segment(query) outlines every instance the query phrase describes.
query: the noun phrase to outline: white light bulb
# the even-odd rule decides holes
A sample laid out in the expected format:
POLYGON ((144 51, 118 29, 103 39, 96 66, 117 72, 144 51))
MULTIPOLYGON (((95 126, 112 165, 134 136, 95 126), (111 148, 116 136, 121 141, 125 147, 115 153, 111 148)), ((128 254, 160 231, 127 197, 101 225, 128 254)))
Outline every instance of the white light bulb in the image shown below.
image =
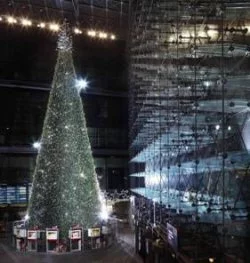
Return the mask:
POLYGON ((110 39, 111 38, 113 40, 117 39, 116 38, 116 36, 115 35, 111 35, 110 39))
POLYGON ((31 26, 32 24, 32 22, 30 20, 26 19, 22 19, 21 22, 23 26, 31 26))
POLYGON ((82 34, 82 31, 80 29, 76 28, 74 28, 74 33, 77 34, 82 34))
POLYGON ((103 32, 99 32, 99 36, 98 34, 99 38, 103 39, 107 38, 107 33, 103 32))
POLYGON ((215 129, 216 127, 216 130, 218 130, 220 129, 220 125, 216 125, 215 129))
POLYGON ((76 80, 76 86, 79 92, 80 91, 83 89, 86 89, 88 85, 88 81, 85 79, 78 79, 80 80, 76 80))
POLYGON ((18 21, 14 18, 10 16, 7 18, 7 22, 10 24, 18 23, 16 22, 18 21))
POLYGON ((97 32, 93 30, 89 30, 87 33, 89 36, 94 37, 95 37, 97 33, 95 33, 97 32))
POLYGON ((52 31, 56 31, 54 32, 59 31, 60 28, 58 24, 52 23, 49 25, 49 29, 52 31))
POLYGON ((45 28, 46 24, 45 26, 45 23, 41 22, 42 23, 38 24, 38 27, 43 28, 45 28))
POLYGON ((41 143, 39 142, 35 142, 34 141, 33 146, 35 149, 40 149, 41 147, 41 143))

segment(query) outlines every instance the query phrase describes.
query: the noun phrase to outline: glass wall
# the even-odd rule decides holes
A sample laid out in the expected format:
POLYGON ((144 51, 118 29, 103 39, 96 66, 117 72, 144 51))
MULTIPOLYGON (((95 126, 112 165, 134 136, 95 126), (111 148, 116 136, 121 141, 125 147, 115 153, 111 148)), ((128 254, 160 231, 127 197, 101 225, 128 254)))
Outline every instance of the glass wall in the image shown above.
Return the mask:
POLYGON ((236 246, 246 249, 246 244, 250 231, 249 223, 250 187, 249 169, 250 165, 249 144, 250 124, 250 77, 249 72, 250 68, 249 45, 250 35, 249 26, 250 5, 245 1, 133 1, 131 16, 130 63, 130 177, 143 177, 146 185, 138 185, 133 191, 160 207, 156 220, 162 224, 176 220, 175 225, 184 225, 185 218, 202 229, 201 223, 216 224, 223 248, 230 254, 230 235, 234 236, 233 228, 238 228, 237 234, 242 238, 244 245, 238 240, 236 246), (242 221, 239 225, 236 220, 242 221), (169 212, 174 210, 174 215, 169 212))

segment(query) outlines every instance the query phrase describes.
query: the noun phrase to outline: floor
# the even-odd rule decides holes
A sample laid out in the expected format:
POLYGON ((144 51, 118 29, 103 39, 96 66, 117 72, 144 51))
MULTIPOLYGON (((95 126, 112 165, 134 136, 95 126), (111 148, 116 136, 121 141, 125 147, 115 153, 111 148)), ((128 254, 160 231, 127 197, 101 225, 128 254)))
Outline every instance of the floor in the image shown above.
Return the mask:
POLYGON ((82 262, 91 263, 142 263, 142 262, 138 255, 135 254, 134 247, 134 237, 128 225, 122 225, 117 227, 117 242, 110 247, 106 249, 94 250, 90 251, 61 254, 53 255, 55 254, 37 253, 28 253, 30 252, 23 253, 15 251, 9 244, 4 237, 0 238, 0 262, 3 263, 69 263, 84 263, 82 262))

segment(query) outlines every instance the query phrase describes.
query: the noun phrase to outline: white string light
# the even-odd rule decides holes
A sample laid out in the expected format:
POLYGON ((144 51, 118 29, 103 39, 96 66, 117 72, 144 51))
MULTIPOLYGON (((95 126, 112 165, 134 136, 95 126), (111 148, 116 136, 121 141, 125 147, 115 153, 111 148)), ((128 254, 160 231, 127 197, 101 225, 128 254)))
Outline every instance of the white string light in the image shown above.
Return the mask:
MULTIPOLYGON (((1 15, 0 18, 0 22, 7 22, 8 24, 15 25, 13 24, 21 25, 27 27, 35 26, 38 28, 45 29, 45 28, 50 30, 53 32, 58 32, 60 29, 60 24, 53 22, 50 23, 40 22, 33 21, 27 18, 20 18, 12 16, 6 15, 1 15)), ((91 29, 84 31, 86 35, 87 35, 92 38, 116 40, 116 36, 114 34, 96 30, 91 29)), ((77 35, 83 34, 83 32, 80 28, 74 27, 73 29, 72 27, 72 32, 77 35)))

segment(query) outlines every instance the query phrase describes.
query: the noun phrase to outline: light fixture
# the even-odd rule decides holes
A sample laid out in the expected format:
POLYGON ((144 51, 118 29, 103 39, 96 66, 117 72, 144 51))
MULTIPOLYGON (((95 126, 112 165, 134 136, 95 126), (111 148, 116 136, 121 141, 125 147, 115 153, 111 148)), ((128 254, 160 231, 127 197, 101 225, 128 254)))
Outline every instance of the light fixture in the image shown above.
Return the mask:
POLYGON ((211 257, 210 259, 209 257, 209 262, 211 263, 215 262, 215 259, 211 257))
POLYGON ((105 204, 103 203, 101 207, 101 211, 99 215, 101 219, 105 221, 108 220, 109 216, 108 210, 105 204))
MULTIPOLYGON (((47 23, 43 22, 33 21, 27 18, 21 17, 16 17, 9 15, 4 15, 0 16, 0 22, 3 21, 9 24, 18 24, 24 27, 31 27, 35 23, 36 27, 41 28, 41 29, 46 28, 54 32, 58 32, 60 29, 60 24, 53 22, 47 23)), ((98 37, 101 39, 108 39, 115 40, 116 38, 117 37, 113 34, 102 31, 96 31, 92 29, 91 29, 86 32, 88 36, 93 37, 98 37)), ((75 27, 71 29, 73 33, 78 35, 83 33, 83 32, 80 28, 76 27, 75 27)))
POLYGON ((24 26, 31 26, 32 24, 31 20, 29 20, 24 18, 22 19, 21 20, 21 24, 24 26))
POLYGON ((40 149, 41 147, 41 143, 39 142, 35 142, 34 141, 33 146, 35 149, 40 149))
POLYGON ((231 131, 231 126, 228 126, 228 131, 231 131))
POLYGON ((95 33, 97 32, 93 30, 89 30, 87 33, 89 36, 94 37, 95 37, 97 33, 95 33))
POLYGON ((41 28, 45 28, 45 26, 46 26, 44 22, 42 22, 37 25, 37 26, 41 28))
POLYGON ((215 126, 216 130, 219 130, 220 129, 220 125, 218 124, 215 126))
POLYGON ((211 81, 204 81, 203 83, 206 88, 207 86, 207 88, 211 86, 211 81))
POLYGON ((31 218, 30 217, 27 213, 24 218, 25 221, 27 221, 31 218))
POLYGON ((85 79, 79 79, 77 80, 76 81, 76 86, 78 90, 79 91, 86 89, 88 85, 88 81, 85 79))
POLYGON ((82 34, 82 31, 80 29, 76 28, 74 28, 74 33, 77 34, 82 34))
POLYGON ((107 33, 103 32, 99 32, 99 36, 98 34, 99 38, 103 39, 107 38, 107 33))
POLYGON ((10 16, 7 17, 7 21, 9 24, 13 24, 17 23, 17 21, 14 17, 10 16))
POLYGON ((59 31, 60 28, 58 24, 54 23, 52 23, 49 25, 49 29, 52 31, 56 31, 54 32, 59 31))

